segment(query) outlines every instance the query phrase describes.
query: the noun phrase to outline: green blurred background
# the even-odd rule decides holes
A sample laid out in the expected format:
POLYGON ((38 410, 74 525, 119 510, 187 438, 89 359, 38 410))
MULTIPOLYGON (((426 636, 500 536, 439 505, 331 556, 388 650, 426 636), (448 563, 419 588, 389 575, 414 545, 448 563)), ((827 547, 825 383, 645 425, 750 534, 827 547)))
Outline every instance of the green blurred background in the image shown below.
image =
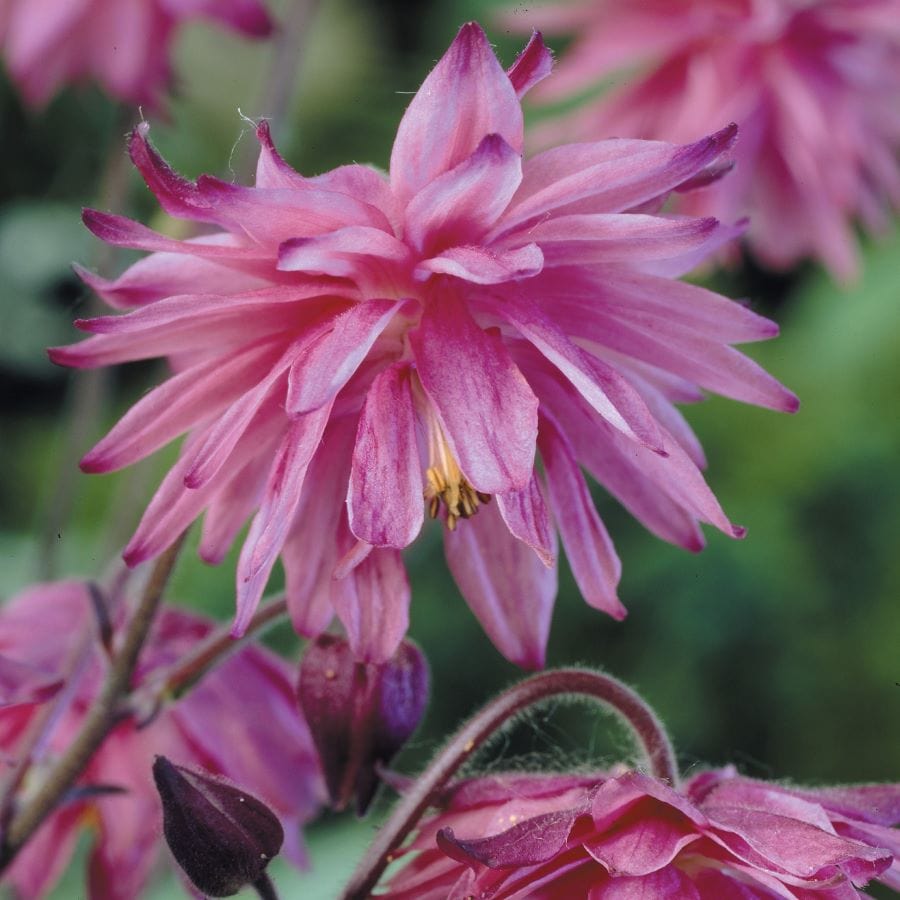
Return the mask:
MULTIPOLYGON (((548 662, 599 665, 640 689, 668 724, 684 767, 733 761, 748 775, 813 783, 897 779, 900 774, 900 476, 900 231, 864 244, 860 281, 842 289, 815 266, 779 278, 750 268, 714 277, 715 286, 779 320, 783 336, 748 351, 801 396, 801 411, 793 418, 714 398, 687 411, 711 459, 708 479, 730 516, 750 530, 742 542, 709 531, 709 547, 696 557, 655 540, 598 489, 594 494, 624 564, 620 595, 631 613, 620 625, 585 606, 563 562, 548 662)), ((47 573, 95 577, 107 569, 173 455, 174 448, 124 473, 103 477, 78 475, 75 461, 157 377, 154 365, 134 365, 93 382, 73 436, 74 375, 48 364, 43 347, 76 338, 70 322, 93 302, 67 267, 71 260, 97 265, 103 251, 79 223, 79 206, 99 203, 101 170, 124 148, 122 113, 93 89, 65 93, 40 115, 27 114, 4 79, 0 84, 0 393, 3 421, 0 445, 0 593, 7 596, 47 573), (61 499, 73 512, 58 530, 47 510, 61 499)), ((494 2, 421 3, 416 17, 400 2, 324 0, 310 18, 289 115, 274 125, 283 154, 307 175, 350 161, 386 165, 396 125, 412 93, 466 18, 481 19, 508 64, 523 41, 489 24, 494 2)), ((152 138, 176 168, 188 175, 242 171, 253 151, 252 127, 238 113, 255 118, 271 111, 259 105, 272 49, 199 25, 187 28, 177 46, 178 93, 168 118, 153 118, 152 138)), ((444 566, 437 527, 430 527, 408 554, 414 593, 412 631, 433 665, 433 698, 426 722, 398 767, 420 767, 450 729, 519 673, 493 649, 463 602, 444 566)), ((628 748, 584 705, 534 715, 480 757, 481 768, 581 765, 614 760, 628 748)), ((277 876, 287 896, 332 897, 378 822, 331 815, 309 829, 313 874, 277 876)), ((178 599, 225 620, 232 613, 234 555, 216 569, 186 553, 176 576, 178 599)), ((139 179, 131 176, 126 208, 145 222, 158 211, 139 179)), ((286 626, 268 637, 281 651, 296 657, 298 644, 286 626)), ((80 896, 79 873, 73 872, 56 897, 80 896)), ((160 882, 154 897, 181 895, 171 876, 160 882)), ((294 0, 272 0, 270 6, 284 18, 294 0)), ((128 261, 123 253, 111 263, 118 270, 128 261)))

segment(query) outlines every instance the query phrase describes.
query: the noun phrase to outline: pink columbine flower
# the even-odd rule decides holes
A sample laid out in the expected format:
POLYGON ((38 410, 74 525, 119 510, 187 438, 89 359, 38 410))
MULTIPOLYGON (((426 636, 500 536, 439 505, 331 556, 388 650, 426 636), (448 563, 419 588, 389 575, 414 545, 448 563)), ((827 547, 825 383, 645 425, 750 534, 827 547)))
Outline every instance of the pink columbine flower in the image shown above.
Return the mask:
POLYGON ((515 898, 618 900, 677 898, 684 900, 801 900, 844 900, 868 896, 858 889, 874 878, 895 889, 900 888, 900 833, 892 827, 900 823, 900 785, 874 785, 807 790, 742 778, 731 768, 697 774, 677 790, 648 775, 629 770, 604 777, 549 776, 498 776, 465 782, 450 793, 446 807, 422 824, 406 853, 414 854, 379 896, 388 900, 431 900, 471 897, 511 900, 515 898))
POLYGON ((260 38, 269 34, 273 25, 260 0, 1 0, 0 5, 0 50, 10 73, 29 105, 42 108, 64 84, 88 79, 97 81, 107 93, 125 102, 159 108, 162 92, 170 79, 169 45, 183 20, 200 17, 210 18, 246 35, 260 38))
POLYGON ((84 222, 111 244, 152 251, 115 281, 83 276, 121 314, 76 323, 94 336, 76 346, 51 350, 53 361, 85 368, 166 355, 176 374, 142 399, 81 462, 87 472, 106 472, 132 463, 188 431, 179 460, 164 480, 124 553, 130 565, 155 556, 205 510, 200 555, 220 562, 247 517, 253 516, 238 564, 236 633, 243 631, 280 554, 294 625, 303 634, 319 634, 337 612, 359 657, 377 663, 391 657, 407 628, 409 591, 400 551, 418 535, 426 513, 445 522, 446 560, 465 598, 500 651, 521 666, 541 667, 556 590, 557 528, 586 602, 620 619, 625 614, 616 592, 621 566, 580 471, 582 465, 656 535, 694 551, 703 547, 700 521, 737 535, 702 477, 703 451, 673 403, 697 401, 703 389, 779 410, 795 410, 796 397, 729 344, 773 337, 776 325, 708 290, 673 280, 740 230, 711 219, 658 215, 667 193, 714 178, 736 132, 732 126, 690 145, 624 140, 560 147, 523 162, 522 94, 550 71, 550 55, 536 34, 508 72, 502 69, 480 27, 468 23, 428 77, 402 118, 387 175, 366 165, 349 165, 311 179, 300 176, 277 155, 263 123, 256 187, 241 187, 205 175, 189 183, 156 156, 142 124, 131 137, 131 156, 167 213, 212 226, 199 238, 177 241, 119 216, 88 210, 84 222))
MULTIPOLYGON (((132 900, 140 895, 160 854, 163 818, 150 771, 156 754, 164 754, 177 763, 224 776, 260 797, 279 815, 285 830, 285 855, 299 865, 305 858, 298 827, 315 813, 325 796, 316 755, 307 726, 295 708, 289 667, 268 651, 251 646, 239 651, 173 705, 168 706, 144 728, 127 718, 110 734, 77 784, 75 795, 46 820, 4 876, 21 897, 40 898, 48 892, 65 869, 85 828, 93 829, 95 835, 88 868, 89 896, 94 900, 132 900), (124 789, 119 793, 91 793, 91 787, 124 789)), ((83 582, 69 581, 35 586, 18 595, 0 610, 0 656, 18 666, 22 676, 14 693, 6 692, 0 710, 0 751, 9 762, 15 760, 22 739, 46 698, 46 685, 55 683, 58 689, 81 639, 90 633, 93 611, 88 590, 83 582)), ((180 659, 212 629, 210 621, 173 608, 165 608, 139 661, 134 686, 146 685, 162 670, 180 659)), ((33 773, 35 787, 47 762, 69 745, 97 693, 106 664, 98 641, 96 649, 76 669, 79 675, 73 695, 67 699, 44 756, 33 773)))
POLYGON ((559 101, 611 79, 612 89, 553 123, 547 137, 558 142, 561 132, 571 139, 595 139, 612 135, 680 141, 694 140, 729 120, 739 123, 742 135, 735 149, 736 171, 731 177, 682 199, 678 210, 693 215, 751 216, 747 240, 754 254, 767 265, 782 270, 807 257, 819 258, 835 276, 847 280, 856 272, 856 249, 852 221, 859 218, 868 229, 883 230, 890 207, 900 205, 900 103, 900 2, 894 0, 721 0, 565 0, 510 10, 505 23, 577 36, 550 83, 540 86, 540 102, 559 101))

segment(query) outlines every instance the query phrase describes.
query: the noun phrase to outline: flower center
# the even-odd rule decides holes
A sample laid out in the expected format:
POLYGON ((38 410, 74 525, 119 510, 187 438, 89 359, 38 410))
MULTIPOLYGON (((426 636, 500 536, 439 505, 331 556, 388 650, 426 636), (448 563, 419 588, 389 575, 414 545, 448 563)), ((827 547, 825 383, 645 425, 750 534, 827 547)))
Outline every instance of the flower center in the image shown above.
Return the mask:
POLYGON ((425 472, 427 483, 424 493, 430 518, 437 519, 442 505, 446 508, 446 527, 453 532, 459 519, 468 519, 477 512, 480 505, 489 503, 492 496, 476 490, 463 475, 434 413, 427 416, 427 424, 429 451, 429 465, 425 472))

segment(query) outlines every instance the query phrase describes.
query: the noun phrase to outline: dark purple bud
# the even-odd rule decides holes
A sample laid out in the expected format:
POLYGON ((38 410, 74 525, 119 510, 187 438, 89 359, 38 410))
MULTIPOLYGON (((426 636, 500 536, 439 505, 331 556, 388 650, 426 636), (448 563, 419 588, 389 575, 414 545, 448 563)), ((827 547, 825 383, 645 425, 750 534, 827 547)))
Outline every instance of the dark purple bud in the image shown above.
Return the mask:
POLYGON ((153 764, 153 776, 162 802, 164 835, 175 859, 199 891, 211 897, 228 897, 265 878, 264 871, 270 860, 280 852, 284 837, 282 826, 275 814, 260 800, 208 773, 199 773, 175 765, 160 755, 153 764))
POLYGON ((301 662, 298 686, 298 699, 316 745, 333 807, 339 810, 345 808, 355 795, 358 815, 363 815, 371 802, 379 783, 378 767, 385 765, 396 755, 418 726, 426 706, 429 687, 428 667, 422 652, 410 641, 404 641, 391 659, 381 664, 362 663, 355 658, 347 640, 339 636, 324 634, 309 645, 301 662))

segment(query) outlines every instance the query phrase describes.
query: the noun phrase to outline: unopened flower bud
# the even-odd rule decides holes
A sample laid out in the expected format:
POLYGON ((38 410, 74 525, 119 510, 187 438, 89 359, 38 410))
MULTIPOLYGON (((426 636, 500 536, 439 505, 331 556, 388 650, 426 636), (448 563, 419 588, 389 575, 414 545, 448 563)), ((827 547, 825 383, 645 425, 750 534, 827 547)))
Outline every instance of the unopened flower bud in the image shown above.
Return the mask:
POLYGON ((341 637, 325 634, 309 645, 301 662, 298 686, 298 699, 316 745, 334 809, 344 809, 355 795, 358 815, 365 814, 379 783, 378 766, 385 765, 396 755, 418 726, 426 706, 429 686, 428 668, 423 654, 413 643, 404 641, 390 660, 381 664, 363 663, 356 659, 347 641, 341 637))
POLYGON ((153 776, 162 802, 164 835, 175 859, 199 891, 211 897, 228 897, 263 878, 265 868, 282 846, 284 835, 280 820, 263 802, 221 779, 174 765, 163 756, 157 756, 153 766, 153 776))

